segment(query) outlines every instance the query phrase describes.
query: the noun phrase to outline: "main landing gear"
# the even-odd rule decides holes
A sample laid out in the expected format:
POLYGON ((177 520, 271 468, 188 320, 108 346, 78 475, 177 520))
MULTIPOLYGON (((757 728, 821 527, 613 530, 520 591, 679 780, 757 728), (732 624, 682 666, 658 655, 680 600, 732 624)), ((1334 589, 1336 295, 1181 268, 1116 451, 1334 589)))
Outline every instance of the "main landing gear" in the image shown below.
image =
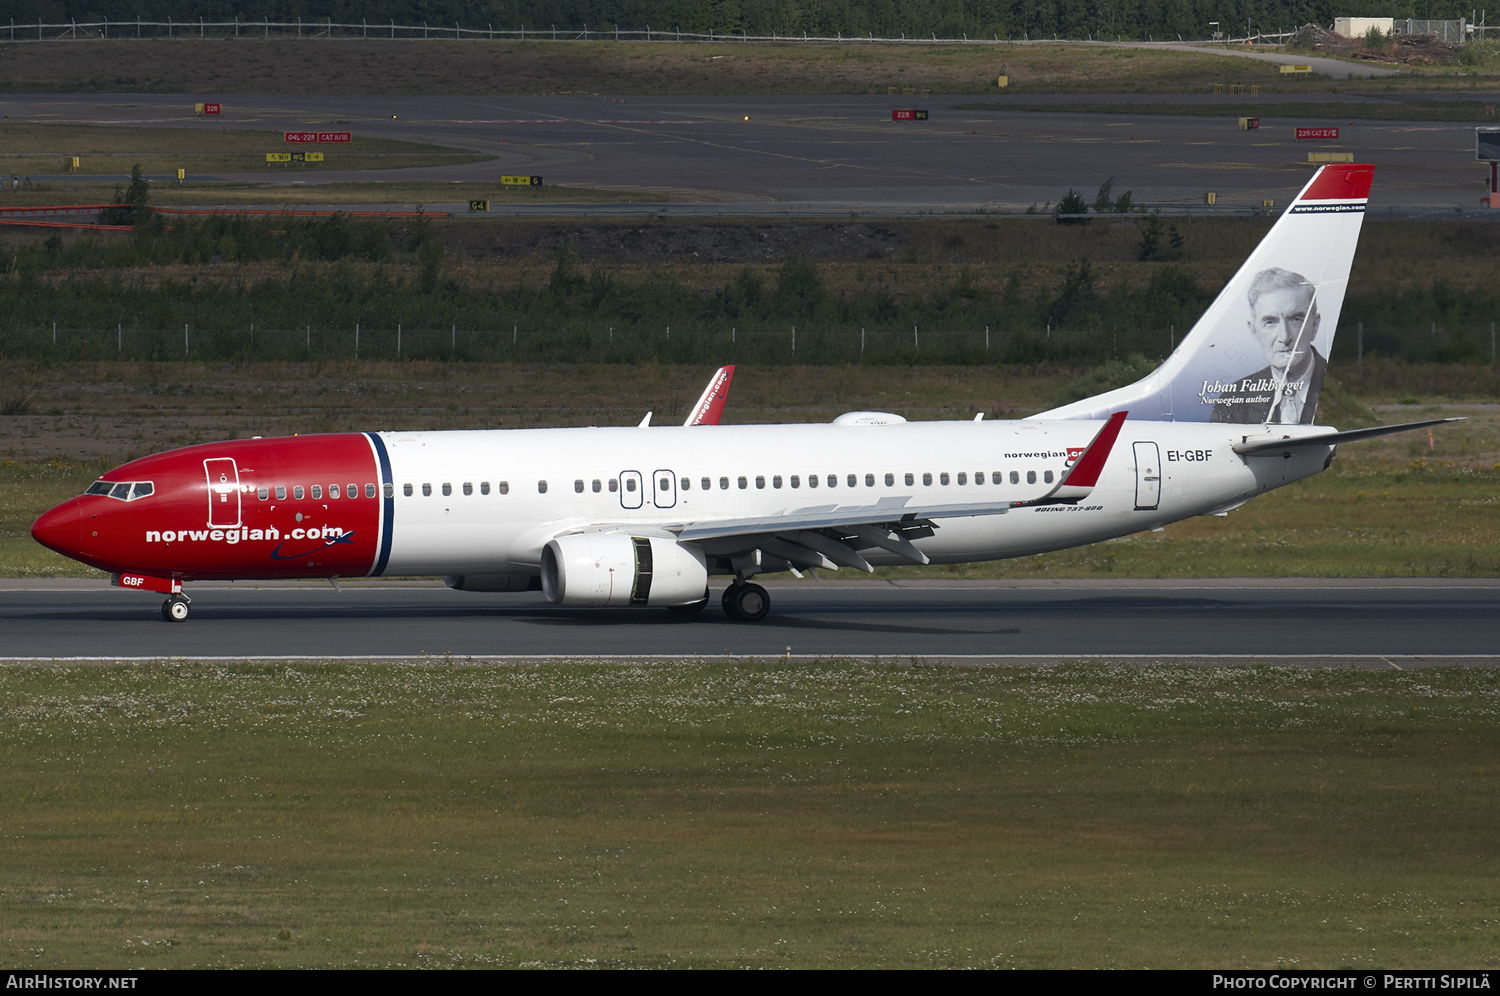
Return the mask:
POLYGON ((737 580, 724 591, 722 598, 722 605, 727 615, 736 621, 757 622, 765 618, 770 608, 770 600, 768 592, 758 584, 737 580))
POLYGON ((178 593, 171 596, 162 603, 161 612, 164 619, 170 622, 182 622, 186 620, 190 613, 189 605, 190 601, 186 595, 178 593))

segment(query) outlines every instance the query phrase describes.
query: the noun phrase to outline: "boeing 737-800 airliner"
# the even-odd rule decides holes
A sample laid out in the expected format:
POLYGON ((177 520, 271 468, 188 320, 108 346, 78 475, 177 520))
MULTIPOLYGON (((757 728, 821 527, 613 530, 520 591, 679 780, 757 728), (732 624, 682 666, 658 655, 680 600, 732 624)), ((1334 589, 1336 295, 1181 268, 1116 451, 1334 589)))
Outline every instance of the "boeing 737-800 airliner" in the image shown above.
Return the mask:
MULTIPOLYGON (((1227 509, 1326 468, 1338 443, 1434 422, 1340 432, 1312 423, 1370 186, 1372 166, 1338 164, 1320 168, 1163 366, 1135 384, 1020 421, 908 422, 894 414, 854 411, 828 424, 650 427, 523 430, 347 433, 202 444, 130 461, 38 519, 32 535, 49 548, 111 573, 116 585, 166 594, 163 617, 182 622, 190 610, 182 585, 195 580, 440 575, 455 589, 484 592, 540 590, 550 602, 572 606, 702 607, 713 574, 733 577, 721 604, 735 620, 760 620, 769 611, 769 595, 752 578, 761 573, 999 559, 1077 546, 1227 509)), ((728 376, 715 378, 697 409, 716 422, 728 376)))

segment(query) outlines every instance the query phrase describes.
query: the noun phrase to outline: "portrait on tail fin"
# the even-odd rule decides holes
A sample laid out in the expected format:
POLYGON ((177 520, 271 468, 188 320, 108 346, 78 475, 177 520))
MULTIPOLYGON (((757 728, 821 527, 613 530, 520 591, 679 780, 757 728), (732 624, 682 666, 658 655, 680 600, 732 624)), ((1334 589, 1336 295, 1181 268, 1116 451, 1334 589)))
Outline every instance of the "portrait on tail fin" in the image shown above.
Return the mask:
POLYGON ((1225 385, 1205 385, 1210 392, 1213 386, 1221 387, 1213 407, 1211 422, 1243 424, 1313 423, 1327 361, 1314 347, 1320 322, 1314 285, 1300 274, 1276 266, 1257 273, 1248 290, 1248 328, 1267 360, 1267 366, 1225 385))

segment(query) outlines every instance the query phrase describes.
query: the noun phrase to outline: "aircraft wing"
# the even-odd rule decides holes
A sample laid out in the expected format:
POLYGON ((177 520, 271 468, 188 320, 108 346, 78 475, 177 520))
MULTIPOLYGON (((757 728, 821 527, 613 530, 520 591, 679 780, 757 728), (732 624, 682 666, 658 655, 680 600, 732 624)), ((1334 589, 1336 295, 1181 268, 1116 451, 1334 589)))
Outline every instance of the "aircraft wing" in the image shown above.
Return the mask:
POLYGON ((734 364, 718 368, 684 422, 683 426, 708 425, 718 425, 720 421, 735 368, 734 364))
POLYGON ((856 551, 877 546, 922 564, 929 559, 912 545, 910 540, 932 535, 939 519, 1003 514, 1017 507, 1059 503, 1075 503, 1091 494, 1126 417, 1125 411, 1112 415, 1086 449, 1051 489, 1030 499, 983 502, 928 504, 916 502, 912 496, 884 498, 874 503, 841 505, 833 504, 787 508, 775 514, 687 523, 672 529, 681 541, 730 543, 748 550, 758 550, 797 567, 826 567, 851 566, 868 572, 874 569, 856 551))
POLYGON ((1232 446, 1233 451, 1241 455, 1269 455, 1280 454, 1298 448, 1333 445, 1464 420, 1466 417, 1447 417, 1416 422, 1299 436, 1245 436, 1241 442, 1232 446))

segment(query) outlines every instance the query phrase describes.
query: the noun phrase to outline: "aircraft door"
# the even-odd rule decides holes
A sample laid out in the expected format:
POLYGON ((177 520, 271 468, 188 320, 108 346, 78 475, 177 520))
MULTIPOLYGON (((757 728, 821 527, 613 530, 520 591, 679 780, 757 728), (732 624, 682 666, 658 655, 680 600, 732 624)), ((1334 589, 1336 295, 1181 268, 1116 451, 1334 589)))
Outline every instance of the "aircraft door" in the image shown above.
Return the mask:
POLYGON ((676 478, 671 470, 656 470, 653 475, 653 502, 657 508, 670 508, 676 505, 676 478))
POLYGON ((204 460, 209 492, 209 509, 208 524, 210 528, 231 528, 241 526, 240 490, 236 464, 232 458, 216 458, 204 460))
POLYGON ((637 509, 642 506, 644 491, 641 472, 635 471, 621 471, 620 476, 620 500, 623 508, 630 509, 637 509))
POLYGON ((1140 510, 1150 510, 1159 508, 1161 482, 1161 465, 1158 445, 1153 442, 1136 442, 1133 444, 1136 470, 1136 494, 1135 509, 1140 510))

